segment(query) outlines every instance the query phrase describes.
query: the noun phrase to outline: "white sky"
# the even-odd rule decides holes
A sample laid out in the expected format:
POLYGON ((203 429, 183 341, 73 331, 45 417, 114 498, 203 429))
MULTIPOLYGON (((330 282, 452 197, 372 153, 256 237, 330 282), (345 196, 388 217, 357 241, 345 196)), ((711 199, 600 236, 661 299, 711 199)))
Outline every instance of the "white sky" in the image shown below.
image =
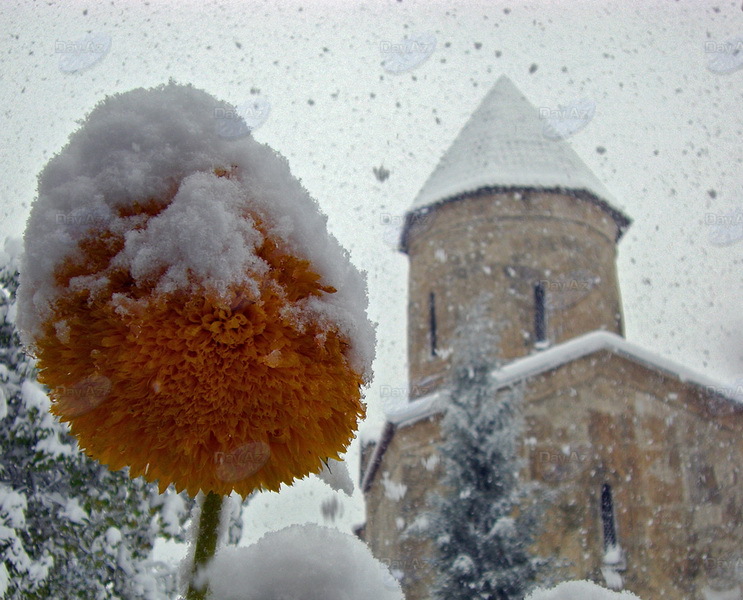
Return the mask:
MULTIPOLYGON (((4 134, 0 152, 0 236, 21 235, 42 166, 63 146, 79 120, 105 95, 159 84, 171 77, 238 105, 250 99, 252 87, 270 102, 271 114, 254 135, 287 157, 293 170, 329 216, 329 228, 369 277, 371 317, 379 323, 375 380, 367 395, 369 418, 361 430, 376 430, 382 421, 382 391, 406 387, 406 258, 389 247, 389 221, 399 222, 442 155, 497 78, 505 73, 536 107, 553 108, 584 96, 596 101, 596 117, 569 142, 635 221, 620 245, 618 264, 627 339, 725 384, 743 376, 742 242, 722 247, 709 244, 705 214, 720 216, 743 204, 743 70, 721 75, 708 71, 705 43, 720 43, 743 34, 741 2, 693 0, 502 2, 436 2, 429 0, 234 2, 183 1, 43 2, 0 0, 0 129, 4 134), (381 66, 380 44, 422 32, 434 33, 438 45, 431 58, 410 72, 391 76, 381 66), (56 43, 76 41, 88 32, 108 32, 112 50, 95 66, 75 74, 60 71, 56 43), (392 173, 382 184, 371 171, 382 164, 392 173)), ((245 543, 292 522, 321 521, 320 503, 335 493, 321 483, 307 480, 279 494, 263 494, 246 509, 245 543)), ((362 499, 358 489, 351 500, 342 495, 343 515, 337 525, 344 530, 364 520, 362 499)), ((359 447, 354 443, 347 457, 356 480, 359 447)))

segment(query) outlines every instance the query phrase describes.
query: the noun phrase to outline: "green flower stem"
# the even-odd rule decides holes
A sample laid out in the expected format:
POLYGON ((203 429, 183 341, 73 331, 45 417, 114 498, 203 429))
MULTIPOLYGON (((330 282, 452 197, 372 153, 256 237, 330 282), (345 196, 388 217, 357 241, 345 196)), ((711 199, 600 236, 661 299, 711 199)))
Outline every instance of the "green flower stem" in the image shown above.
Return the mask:
POLYGON ((216 549, 219 533, 220 515, 223 499, 221 495, 209 492, 202 503, 195 548, 193 565, 191 573, 191 579, 185 600, 206 600, 208 596, 208 585, 198 590, 194 584, 194 579, 199 569, 207 564, 214 556, 216 549))

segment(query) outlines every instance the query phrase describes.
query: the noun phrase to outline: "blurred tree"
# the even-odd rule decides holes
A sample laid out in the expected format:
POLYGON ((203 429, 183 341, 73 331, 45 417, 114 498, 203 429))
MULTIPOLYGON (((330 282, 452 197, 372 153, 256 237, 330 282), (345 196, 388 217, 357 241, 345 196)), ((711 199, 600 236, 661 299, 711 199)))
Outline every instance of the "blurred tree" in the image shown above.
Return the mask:
MULTIPOLYGON (((18 285, 17 259, 11 255, 0 269, 0 593, 7 600, 59 598, 166 600, 177 596, 176 574, 171 566, 154 561, 151 557, 156 537, 185 542, 184 526, 194 504, 191 499, 170 489, 160 496, 156 486, 139 478, 131 480, 125 470, 115 472, 89 458, 79 450, 67 427, 49 413, 49 401, 43 387, 37 382, 33 360, 24 354, 15 326, 15 295, 18 285)), ((232 542, 240 535, 240 511, 232 511, 232 523, 229 529, 232 542)))
POLYGON ((489 319, 487 308, 491 298, 483 296, 476 299, 457 329, 452 350, 452 374, 450 401, 441 423, 442 441, 440 449, 444 471, 442 483, 446 492, 433 493, 426 535, 434 540, 438 555, 434 567, 438 575, 432 597, 437 600, 508 599, 523 599, 534 585, 538 569, 547 562, 528 553, 528 546, 533 539, 537 518, 536 488, 519 482, 518 442, 523 431, 520 410, 523 394, 519 388, 499 389, 490 374, 497 366, 498 324, 489 319))

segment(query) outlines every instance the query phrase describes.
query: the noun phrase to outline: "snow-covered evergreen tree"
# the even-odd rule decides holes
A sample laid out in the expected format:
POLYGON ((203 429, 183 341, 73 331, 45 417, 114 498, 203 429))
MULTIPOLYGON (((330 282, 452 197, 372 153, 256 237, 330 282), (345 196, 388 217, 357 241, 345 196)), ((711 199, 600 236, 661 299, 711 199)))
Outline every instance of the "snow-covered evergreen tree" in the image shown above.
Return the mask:
POLYGON ((535 583, 535 577, 542 562, 527 551, 536 523, 535 504, 523 501, 534 492, 533 488, 519 482, 518 442, 523 430, 520 415, 520 407, 523 394, 516 388, 498 391, 490 373, 496 366, 498 336, 497 326, 488 316, 487 309, 490 299, 484 295, 478 299, 457 330, 452 350, 452 374, 450 402, 441 424, 443 441, 440 450, 444 470, 443 483, 447 492, 433 495, 427 534, 434 540, 438 553, 435 565, 438 576, 432 597, 438 600, 507 599, 522 599, 535 583))
POLYGON ((23 353, 14 324, 15 300, 18 278, 16 257, 21 244, 8 240, 0 275, 0 596, 8 600, 54 598, 165 600, 175 598, 176 582, 173 570, 150 559, 153 543, 158 536, 183 542, 185 522, 190 513, 191 499, 170 489, 160 496, 155 485, 146 483, 141 478, 130 480, 125 470, 114 472, 90 459, 78 449, 67 428, 48 412, 49 400, 42 386, 36 382, 33 361, 23 353))

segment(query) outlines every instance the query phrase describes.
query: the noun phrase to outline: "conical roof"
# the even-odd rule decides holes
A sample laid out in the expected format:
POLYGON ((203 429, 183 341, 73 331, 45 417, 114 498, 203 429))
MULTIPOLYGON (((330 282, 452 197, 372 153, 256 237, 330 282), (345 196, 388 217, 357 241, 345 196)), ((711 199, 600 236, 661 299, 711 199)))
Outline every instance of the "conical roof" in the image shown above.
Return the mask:
POLYGON ((446 152, 418 195, 409 214, 435 204, 486 188, 527 188, 560 189, 586 193, 611 214, 620 227, 620 234, 631 222, 626 216, 609 205, 616 201, 564 139, 551 139, 543 134, 544 122, 535 108, 504 74, 497 81, 446 152))

